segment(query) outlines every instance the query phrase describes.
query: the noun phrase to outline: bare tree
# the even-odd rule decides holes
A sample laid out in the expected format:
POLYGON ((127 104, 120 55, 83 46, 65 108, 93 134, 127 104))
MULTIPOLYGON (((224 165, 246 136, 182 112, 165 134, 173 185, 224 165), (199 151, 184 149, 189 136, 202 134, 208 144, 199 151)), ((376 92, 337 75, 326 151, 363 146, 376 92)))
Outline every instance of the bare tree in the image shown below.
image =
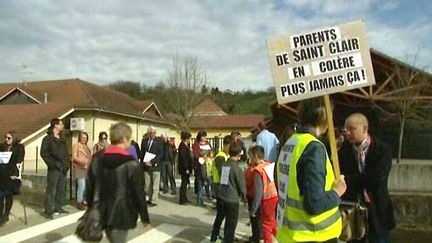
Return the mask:
POLYGON ((164 105, 166 109, 172 111, 177 118, 176 124, 183 128, 189 128, 189 124, 193 116, 193 110, 202 100, 201 90, 204 85, 208 84, 206 74, 199 64, 197 59, 193 57, 180 57, 177 55, 173 60, 172 67, 168 69, 164 81, 167 86, 167 93, 165 99, 164 105))
POLYGON ((432 86, 431 75, 419 69, 414 67, 417 60, 418 52, 412 57, 412 65, 407 65, 397 61, 395 61, 394 65, 393 82, 391 82, 392 88, 391 86, 392 91, 387 93, 387 96, 382 98, 383 101, 387 101, 389 102, 377 103, 377 107, 384 113, 383 120, 387 122, 393 122, 399 124, 399 135, 397 159, 397 163, 399 163, 401 159, 405 131, 407 123, 419 126, 429 125, 431 116, 430 110, 431 106, 432 96, 428 95, 424 95, 425 91, 429 93, 432 86))
POLYGON ((139 98, 142 92, 142 86, 139 82, 123 80, 118 80, 118 81, 108 84, 108 87, 115 90, 126 94, 134 98, 139 98))

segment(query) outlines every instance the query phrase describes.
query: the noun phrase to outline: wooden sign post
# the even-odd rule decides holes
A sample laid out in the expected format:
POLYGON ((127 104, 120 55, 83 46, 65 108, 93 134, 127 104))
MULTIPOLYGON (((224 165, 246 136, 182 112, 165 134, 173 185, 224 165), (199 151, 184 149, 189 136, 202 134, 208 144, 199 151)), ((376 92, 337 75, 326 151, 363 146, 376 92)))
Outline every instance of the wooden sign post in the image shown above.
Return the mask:
POLYGON ((365 24, 361 21, 355 21, 344 24, 326 27, 315 30, 268 38, 267 41, 268 51, 278 103, 283 104, 315 97, 324 96, 328 122, 328 132, 334 171, 337 178, 340 174, 333 122, 333 112, 331 107, 329 95, 335 93, 357 88, 374 85, 375 81, 366 33, 365 24))
POLYGON ((332 161, 335 178, 338 178, 340 175, 340 170, 338 157, 338 153, 336 144, 334 127, 333 116, 333 112, 331 104, 329 95, 325 95, 324 97, 326 113, 327 117, 328 129, 328 134, 331 152, 331 159, 332 161))

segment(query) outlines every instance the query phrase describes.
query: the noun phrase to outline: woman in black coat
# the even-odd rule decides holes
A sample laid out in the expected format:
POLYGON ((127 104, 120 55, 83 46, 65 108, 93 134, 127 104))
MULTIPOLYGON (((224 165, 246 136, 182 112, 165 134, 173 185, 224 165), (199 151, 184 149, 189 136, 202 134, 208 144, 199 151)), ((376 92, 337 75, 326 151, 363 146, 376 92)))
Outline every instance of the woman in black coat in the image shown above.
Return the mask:
POLYGON ((181 181, 180 194, 179 203, 182 204, 186 204, 190 202, 187 198, 186 192, 188 181, 189 183, 189 178, 192 172, 193 167, 193 163, 192 154, 190 147, 190 142, 191 134, 188 132, 183 131, 181 134, 181 139, 182 141, 179 146, 178 151, 178 165, 179 173, 181 176, 181 181))
POLYGON ((9 214, 12 207, 13 201, 13 195, 19 194, 21 184, 20 169, 21 163, 23 162, 25 153, 24 146, 20 144, 20 140, 16 137, 16 133, 11 131, 5 134, 5 142, 0 145, 0 152, 7 152, 12 153, 9 160, 3 157, 3 160, 0 161, 0 225, 2 225, 8 221, 9 221, 9 214))

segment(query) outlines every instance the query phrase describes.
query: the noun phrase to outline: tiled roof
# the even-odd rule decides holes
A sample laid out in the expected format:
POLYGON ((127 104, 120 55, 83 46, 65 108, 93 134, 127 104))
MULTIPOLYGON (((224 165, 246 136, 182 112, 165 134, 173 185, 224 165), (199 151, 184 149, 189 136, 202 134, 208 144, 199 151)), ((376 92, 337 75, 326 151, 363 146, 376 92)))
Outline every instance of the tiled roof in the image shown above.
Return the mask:
POLYGON ((200 104, 194 108, 193 113, 194 116, 203 115, 226 115, 226 113, 214 102, 210 99, 206 99, 200 104))
POLYGON ((146 110, 153 102, 154 101, 148 100, 140 100, 135 102, 136 104, 140 109, 142 111, 146 110))
POLYGON ((15 130, 21 134, 20 136, 25 137, 35 132, 46 125, 52 118, 60 116, 72 108, 81 109, 89 108, 102 110, 108 112, 114 112, 126 115, 145 118, 156 122, 167 123, 165 120, 159 117, 143 115, 140 107, 133 98, 127 95, 102 86, 97 85, 78 79, 69 79, 65 80, 44 81, 15 84, 0 84, 0 98, 12 89, 18 87, 36 99, 43 103, 44 99, 44 94, 47 93, 48 99, 48 103, 44 104, 0 105, 0 114, 2 114, 2 118, 0 122, 0 131, 15 130), (10 114, 11 119, 6 118, 5 114, 10 114))
POLYGON ((64 104, 20 104, 18 105, 0 105, 0 113, 2 117, 0 120, 0 136, 11 130, 17 132, 18 137, 24 138, 34 133, 45 126, 48 125, 51 119, 63 115, 72 108, 64 104))
POLYGON ((15 87, 18 87, 41 102, 44 102, 44 94, 47 93, 48 99, 48 103, 61 104, 66 104, 71 107, 83 107, 87 108, 96 107, 103 109, 125 113, 131 115, 140 115, 139 108, 135 103, 134 99, 127 95, 102 86, 97 85, 78 79, 69 79, 65 80, 45 81, 23 83, 19 84, 0 84, 0 97, 7 92, 15 87))
POLYGON ((264 116, 260 115, 226 115, 222 116, 197 116, 193 117, 189 125, 193 129, 215 129, 228 128, 232 129, 237 128, 237 129, 246 128, 250 128, 251 129, 257 126, 258 123, 264 119, 264 116))

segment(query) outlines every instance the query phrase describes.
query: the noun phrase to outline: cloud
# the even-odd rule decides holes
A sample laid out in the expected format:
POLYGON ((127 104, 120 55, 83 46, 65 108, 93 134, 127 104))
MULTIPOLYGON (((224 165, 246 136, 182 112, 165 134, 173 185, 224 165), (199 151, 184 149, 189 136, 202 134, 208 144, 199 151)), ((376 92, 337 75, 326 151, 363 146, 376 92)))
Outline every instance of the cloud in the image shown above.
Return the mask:
POLYGON ((0 69, 0 82, 9 82, 24 79, 41 80, 79 77, 83 79, 102 84, 120 79, 141 81, 149 86, 161 80, 165 72, 171 65, 171 60, 176 54, 196 57, 207 72, 212 84, 222 89, 264 89, 272 85, 272 81, 265 42, 267 37, 362 18, 366 21, 371 45, 388 54, 397 56, 407 53, 412 53, 422 46, 429 63, 432 52, 429 21, 425 21, 424 16, 413 19, 402 27, 388 22, 390 13, 404 14, 400 9, 399 2, 394 1, 384 5, 375 0, 361 0, 352 4, 345 1, 327 1, 323 2, 311 1, 200 1, 112 1, 107 2, 71 1, 39 1, 30 2, 14 1, 1 1, 0 6, 0 54, 2 58, 0 69), (27 69, 23 70, 22 65, 28 65, 27 69))

